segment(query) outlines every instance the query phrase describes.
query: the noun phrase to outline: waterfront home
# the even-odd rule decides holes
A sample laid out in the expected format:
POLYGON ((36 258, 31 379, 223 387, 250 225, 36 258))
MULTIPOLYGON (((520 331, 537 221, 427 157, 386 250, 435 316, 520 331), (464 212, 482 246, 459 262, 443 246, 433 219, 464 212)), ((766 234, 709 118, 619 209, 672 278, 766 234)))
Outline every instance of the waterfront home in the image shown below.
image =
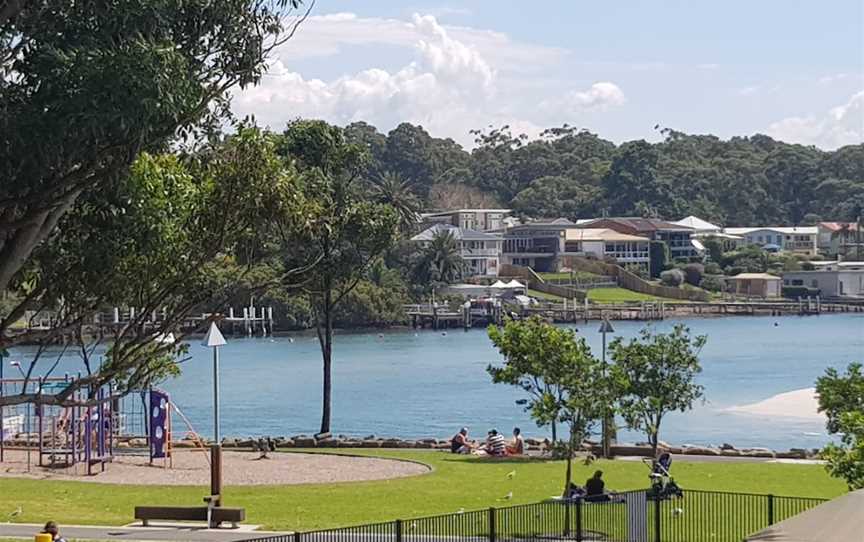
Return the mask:
POLYGON ((649 238, 619 232, 611 229, 599 228, 570 228, 565 231, 565 248, 562 257, 573 256, 593 256, 600 260, 613 259, 622 266, 631 265, 637 265, 648 271, 650 260, 650 242, 649 238))
POLYGON ((607 217, 580 224, 579 227, 609 229, 622 233, 646 238, 651 240, 664 242, 668 246, 672 258, 689 258, 698 255, 702 250, 702 245, 693 242, 692 235, 697 232, 691 227, 652 218, 626 217, 607 217))
POLYGON ((565 251, 565 241, 567 229, 575 228, 575 223, 563 218, 551 220, 540 220, 518 225, 508 228, 504 234, 502 254, 502 263, 507 264, 530 267, 538 272, 551 272, 558 271, 561 263, 560 258, 565 251))
POLYGON ((734 294, 765 298, 780 297, 781 293, 782 278, 765 273, 740 273, 742 274, 726 278, 727 291, 734 294))
POLYGON ((860 228, 856 222, 822 222, 817 225, 818 233, 818 248, 821 253, 833 257, 839 255, 846 257, 856 257, 860 259, 861 255, 864 254, 864 229, 860 228))
POLYGON ((783 286, 802 286, 818 289, 823 297, 857 297, 864 298, 864 261, 832 261, 830 262, 811 262, 812 270, 791 271, 783 273, 783 286))
POLYGON ((421 216, 422 223, 427 226, 438 223, 449 224, 467 230, 486 231, 499 230, 505 227, 505 218, 511 214, 511 209, 456 209, 434 212, 423 213, 421 216))
POLYGON ((784 251, 813 256, 817 254, 818 227, 813 226, 798 226, 794 227, 733 227, 723 229, 724 233, 743 237, 743 245, 756 245, 767 251, 775 252, 784 251))
POLYGON ((719 233, 723 230, 721 227, 706 221, 698 217, 692 215, 672 223, 675 224, 686 227, 691 228, 694 234, 699 234, 706 235, 719 233))
POLYGON ((467 276, 482 275, 497 275, 500 262, 502 239, 500 234, 476 231, 472 229, 463 228, 444 223, 438 223, 431 226, 411 238, 411 241, 422 246, 432 241, 438 235, 449 233, 456 239, 459 244, 461 257, 465 264, 465 272, 467 276))

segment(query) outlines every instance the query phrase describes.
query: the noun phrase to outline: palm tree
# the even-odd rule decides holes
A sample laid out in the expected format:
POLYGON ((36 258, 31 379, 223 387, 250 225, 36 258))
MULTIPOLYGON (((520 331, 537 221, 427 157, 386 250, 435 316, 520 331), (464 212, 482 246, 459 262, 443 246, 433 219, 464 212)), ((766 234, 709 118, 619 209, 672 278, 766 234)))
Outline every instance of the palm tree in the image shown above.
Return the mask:
POLYGON ((397 173, 390 171, 385 171, 373 181, 376 202, 392 206, 397 211, 400 221, 400 226, 403 231, 408 231, 417 225, 421 206, 418 198, 411 188, 411 182, 405 180, 397 173))
POLYGON ((419 283, 428 285, 447 284, 457 281, 462 277, 464 270, 464 262, 461 256, 460 244, 456 237, 449 231, 436 232, 428 244, 422 248, 415 269, 415 276, 419 283))

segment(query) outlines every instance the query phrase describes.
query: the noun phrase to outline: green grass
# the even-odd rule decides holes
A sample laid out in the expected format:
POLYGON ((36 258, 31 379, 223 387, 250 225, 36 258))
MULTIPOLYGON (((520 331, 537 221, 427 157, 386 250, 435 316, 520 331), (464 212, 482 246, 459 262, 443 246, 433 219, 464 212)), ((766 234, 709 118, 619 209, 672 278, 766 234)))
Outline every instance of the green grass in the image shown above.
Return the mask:
POLYGON ((546 272, 538 273, 539 276, 545 280, 547 279, 552 280, 570 280, 572 278, 579 280, 592 280, 601 278, 601 276, 593 273, 582 271, 577 271, 572 273, 568 272, 546 272))
POLYGON ((559 303, 563 301, 565 298, 556 295, 543 292, 536 290, 528 289, 528 295, 535 298, 542 300, 555 302, 559 303))
MULTIPOLYGON (((563 461, 525 460, 486 460, 437 452, 409 451, 359 450, 358 454, 415 460, 430 465, 434 470, 426 475, 384 481, 315 485, 229 487, 224 490, 226 505, 246 507, 248 522, 279 530, 306 530, 454 512, 462 508, 466 510, 540 501, 561 493, 564 465, 563 461), (508 502, 502 498, 512 490, 513 498, 508 502), (513 470, 517 473, 511 480, 506 475, 513 470)), ((130 522, 134 505, 197 505, 208 491, 206 487, 110 486, 94 483, 0 478, 0 512, 23 507, 20 522, 38 523, 48 516, 62 524, 96 524, 119 525, 130 522)), ((675 478, 684 488, 832 498, 845 492, 845 484, 829 477, 820 465, 805 465, 754 463, 702 463, 678 461, 675 466, 675 478)), ((643 488, 647 486, 647 468, 638 461, 600 461, 588 466, 576 462, 574 479, 581 484, 597 467, 604 471, 608 489, 619 490, 643 488)))
POLYGON ((637 292, 618 287, 613 287, 609 288, 597 288, 588 290, 587 295, 589 300, 596 303, 622 303, 627 302, 650 301, 668 300, 668 299, 647 294, 637 292))

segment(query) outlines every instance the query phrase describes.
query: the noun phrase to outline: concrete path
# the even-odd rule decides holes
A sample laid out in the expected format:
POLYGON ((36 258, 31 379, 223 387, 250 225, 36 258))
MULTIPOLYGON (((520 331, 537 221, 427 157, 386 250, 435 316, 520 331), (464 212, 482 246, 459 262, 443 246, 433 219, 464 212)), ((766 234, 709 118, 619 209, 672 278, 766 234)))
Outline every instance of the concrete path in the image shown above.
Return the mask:
MULTIPOLYGON (((256 531, 254 526, 245 525, 237 529, 209 529, 188 524, 176 524, 151 522, 151 526, 145 527, 134 525, 119 527, 97 526, 69 526, 61 525, 61 534, 68 540, 74 539, 108 541, 120 540, 130 542, 238 542, 268 536, 290 534, 282 532, 256 531)), ((7 524, 0 524, 0 537, 19 538, 30 540, 41 530, 42 525, 28 524, 7 524)))

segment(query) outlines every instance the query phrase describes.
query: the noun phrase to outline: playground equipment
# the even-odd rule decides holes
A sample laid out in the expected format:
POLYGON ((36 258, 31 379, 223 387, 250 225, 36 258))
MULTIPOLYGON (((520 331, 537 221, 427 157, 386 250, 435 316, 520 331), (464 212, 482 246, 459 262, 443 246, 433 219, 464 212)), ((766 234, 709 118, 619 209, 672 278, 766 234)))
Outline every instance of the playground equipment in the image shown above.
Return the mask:
MULTIPOLYGON (((38 466, 74 468, 83 465, 88 476, 105 470, 107 465, 118 455, 146 455, 150 464, 169 468, 173 466, 172 425, 172 414, 177 414, 188 429, 185 439, 193 441, 196 450, 206 451, 206 445, 194 431, 190 422, 170 399, 168 393, 158 389, 136 391, 116 398, 110 385, 97 388, 83 387, 73 393, 69 400, 75 405, 64 407, 39 403, 0 407, 0 463, 11 444, 27 450, 28 470, 31 464, 31 454, 37 453, 38 466)), ((11 379, 0 379, 0 396, 28 392, 46 396, 57 394, 74 382, 74 378, 66 377, 44 378, 26 382, 23 378, 11 379)))

